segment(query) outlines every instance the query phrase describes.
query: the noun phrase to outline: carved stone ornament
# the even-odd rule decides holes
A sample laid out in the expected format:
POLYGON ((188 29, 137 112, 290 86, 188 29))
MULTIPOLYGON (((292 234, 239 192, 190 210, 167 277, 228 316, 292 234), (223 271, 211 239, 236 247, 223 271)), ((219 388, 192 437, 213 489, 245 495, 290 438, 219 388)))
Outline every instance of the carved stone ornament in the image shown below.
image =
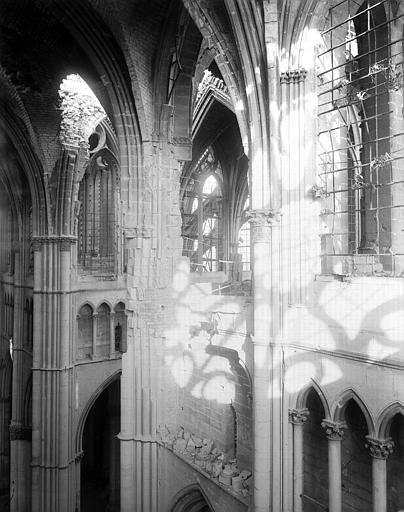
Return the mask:
POLYGON ((394 442, 390 438, 383 440, 375 439, 367 436, 367 444, 365 445, 369 450, 372 457, 379 459, 387 459, 388 455, 393 452, 394 442))
POLYGON ((83 459, 84 455, 84 451, 81 451, 77 453, 75 457, 75 462, 77 463, 81 461, 83 459))
POLYGON ((280 78, 280 83, 283 84, 287 84, 298 83, 304 81, 307 75, 307 71, 304 69, 296 69, 294 70, 288 70, 284 72, 281 73, 280 78))
POLYGON ((26 440, 30 441, 32 437, 32 430, 31 428, 16 424, 10 424, 9 429, 10 435, 10 439, 11 441, 22 440, 26 440))
POLYGON ((60 251, 70 251, 71 245, 77 242, 76 237, 68 236, 43 236, 39 237, 32 237, 32 246, 34 251, 40 251, 43 245, 54 243, 59 245, 60 251))
POLYGON ((280 210, 268 209, 257 209, 253 210, 249 210, 247 213, 247 219, 250 223, 252 228, 252 242, 263 242, 268 241, 268 230, 280 222, 280 219, 282 214, 280 210))
POLYGON ((308 409, 292 409, 290 410, 289 411, 289 422, 293 424, 294 425, 303 425, 307 420, 310 414, 308 409))
POLYGON ((321 425, 324 429, 325 430, 327 439, 333 441, 341 441, 344 434, 344 430, 346 427, 345 423, 341 422, 335 422, 327 420, 323 420, 321 424, 321 425))
POLYGON ((247 220, 251 223, 253 227, 256 226, 271 226, 279 222, 282 214, 280 210, 268 209, 257 209, 253 210, 249 210, 247 213, 247 220))

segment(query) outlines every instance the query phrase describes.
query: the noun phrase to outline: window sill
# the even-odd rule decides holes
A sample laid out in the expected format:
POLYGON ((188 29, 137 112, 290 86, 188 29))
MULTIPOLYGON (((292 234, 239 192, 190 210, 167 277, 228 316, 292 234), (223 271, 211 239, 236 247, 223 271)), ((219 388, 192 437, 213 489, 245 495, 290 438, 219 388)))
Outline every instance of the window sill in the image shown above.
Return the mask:
POLYGON ((210 283, 221 284, 227 282, 229 278, 228 274, 222 271, 215 272, 190 272, 190 283, 210 283))

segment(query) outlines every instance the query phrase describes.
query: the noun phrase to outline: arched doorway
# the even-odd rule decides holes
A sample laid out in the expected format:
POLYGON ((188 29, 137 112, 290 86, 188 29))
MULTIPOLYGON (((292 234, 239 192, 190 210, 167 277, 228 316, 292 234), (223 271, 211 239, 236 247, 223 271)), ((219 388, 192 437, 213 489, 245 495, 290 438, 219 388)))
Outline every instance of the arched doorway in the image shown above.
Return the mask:
POLYGON ((83 456, 81 464, 81 492, 80 505, 81 512, 118 512, 120 508, 120 445, 117 436, 120 430, 120 381, 118 377, 99 395, 88 413, 84 427, 82 440, 83 456))
POLYGON ((213 512, 213 510, 208 503, 200 489, 197 487, 191 487, 183 490, 175 501, 175 505, 171 508, 171 512, 213 512))

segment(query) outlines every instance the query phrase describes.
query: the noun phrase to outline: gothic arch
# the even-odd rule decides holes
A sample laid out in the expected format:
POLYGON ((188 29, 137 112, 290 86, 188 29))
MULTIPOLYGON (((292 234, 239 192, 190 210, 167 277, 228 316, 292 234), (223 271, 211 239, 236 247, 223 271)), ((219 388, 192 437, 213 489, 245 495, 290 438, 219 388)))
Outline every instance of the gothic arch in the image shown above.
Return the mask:
POLYGON ((42 210, 46 213, 47 196, 42 177, 42 162, 46 161, 30 121, 29 116, 22 101, 21 100, 17 91, 2 67, 0 65, 0 84, 2 109, 0 109, 0 126, 4 133, 9 137, 15 148, 18 148, 18 157, 20 161, 28 182, 34 208, 34 230, 38 233, 44 232, 47 220, 46 215, 43 215, 42 210))
MULTIPOLYGON (((262 116, 259 115, 255 108, 259 101, 255 102, 255 98, 250 103, 244 92, 245 89, 242 76, 239 71, 242 67, 233 53, 231 54, 223 38, 217 19, 210 13, 204 10, 204 6, 194 0, 182 0, 185 6, 202 36, 212 41, 211 48, 213 52, 214 58, 221 72, 224 81, 229 89, 229 93, 234 107, 246 154, 248 154, 251 146, 251 136, 249 122, 249 118, 254 119, 266 119, 266 115, 262 110, 262 116), (223 58, 225 54, 228 58, 223 58)), ((255 84, 256 79, 254 69, 256 63, 248 59, 243 63, 246 72, 255 84)), ((234 32, 239 36, 244 30, 239 32, 230 19, 234 32)), ((244 40, 239 47, 247 47, 248 45, 244 40)), ((247 32, 255 32, 252 29, 247 32)))
MULTIPOLYGON (((92 312, 96 311, 96 310, 98 306, 96 307, 92 301, 88 300, 84 301, 86 302, 81 303, 77 309, 77 313, 78 315, 80 311, 83 307, 88 306, 90 309, 91 307, 92 312)), ((101 304, 100 302, 99 306, 101 304)))
POLYGON ((384 408, 378 417, 376 424, 376 429, 377 437, 381 439, 387 439, 390 435, 390 428, 395 416, 400 413, 404 418, 404 406, 399 402, 394 402, 384 408))
POLYGON ((214 512, 214 510, 206 496, 202 488, 197 484, 193 484, 188 486, 183 489, 176 495, 170 508, 170 512, 192 512, 193 510, 197 510, 201 512, 214 512))
POLYGON ((375 424, 371 413, 365 403, 353 389, 349 388, 350 389, 345 390, 333 404, 331 408, 331 416, 333 420, 339 422, 343 422, 345 418, 345 410, 348 403, 351 399, 356 403, 362 412, 365 418, 368 429, 368 434, 373 437, 375 433, 375 424))
POLYGON ((94 392, 91 396, 84 408, 79 419, 77 427, 75 440, 76 454, 80 454, 82 450, 82 440, 84 428, 88 415, 96 401, 103 391, 108 388, 108 386, 114 382, 114 381, 119 379, 122 373, 122 370, 117 370, 106 379, 94 392))
POLYGON ((301 390, 296 399, 296 409, 303 409, 307 408, 307 402, 308 396, 311 390, 314 390, 318 396, 322 404, 325 414, 325 419, 331 419, 331 415, 330 408, 328 401, 323 391, 317 382, 313 379, 311 379, 311 382, 307 384, 303 390, 301 390))
MULTIPOLYGON (((4 108, 0 109, 0 130, 5 136, 5 141, 10 143, 17 158, 18 166, 22 176, 26 179, 27 183, 33 210, 32 222, 34 235, 43 235, 48 233, 49 229, 49 223, 48 198, 42 177, 43 173, 42 164, 39 156, 40 152, 38 145, 32 138, 32 128, 24 122, 26 112, 19 103, 19 99, 17 93, 12 94, 5 83, 3 77, 0 76, 0 86, 4 95, 3 100, 5 103, 4 108)), ((21 201, 16 201, 15 198, 11 202, 12 205, 18 205, 21 201)), ((7 175, 7 179, 11 179, 6 170, 3 170, 7 175)), ((10 183, 10 191, 14 190, 12 183, 10 183)), ((16 177, 12 177, 13 182, 16 177)), ((19 186, 14 189, 18 190, 19 186)))

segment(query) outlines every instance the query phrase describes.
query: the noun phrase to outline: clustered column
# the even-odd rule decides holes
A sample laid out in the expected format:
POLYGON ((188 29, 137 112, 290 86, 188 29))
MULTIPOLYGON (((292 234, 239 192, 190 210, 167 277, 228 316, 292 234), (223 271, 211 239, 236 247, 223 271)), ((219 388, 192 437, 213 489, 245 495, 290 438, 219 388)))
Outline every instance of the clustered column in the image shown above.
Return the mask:
POLYGON ((74 458, 72 436, 74 432, 72 425, 72 403, 74 399, 74 370, 72 359, 70 295, 71 246, 75 239, 63 236, 37 238, 34 242, 34 307, 36 313, 34 319, 34 333, 32 419, 32 510, 44 512, 70 512, 74 507, 74 458))
MULTIPOLYGON (((280 456, 280 449, 281 443, 279 430, 272 418, 281 418, 280 401, 272 400, 276 377, 280 378, 280 371, 281 365, 276 356, 276 348, 273 343, 276 330, 274 315, 272 310, 275 306, 278 288, 272 274, 278 275, 274 264, 271 273, 268 273, 268 262, 273 261, 272 251, 277 239, 279 238, 280 218, 279 212, 269 209, 257 209, 249 211, 249 219, 252 226, 253 255, 254 259, 254 332, 252 338, 254 354, 254 375, 253 384, 254 394, 253 407, 254 429, 254 511, 259 512, 267 512, 271 498, 270 493, 270 483, 281 476, 278 471, 274 471, 276 461, 280 456), (278 453, 275 453, 274 445, 277 445, 278 453), (276 404, 280 409, 275 411, 276 404)), ((279 493, 280 483, 275 490, 279 493)))

